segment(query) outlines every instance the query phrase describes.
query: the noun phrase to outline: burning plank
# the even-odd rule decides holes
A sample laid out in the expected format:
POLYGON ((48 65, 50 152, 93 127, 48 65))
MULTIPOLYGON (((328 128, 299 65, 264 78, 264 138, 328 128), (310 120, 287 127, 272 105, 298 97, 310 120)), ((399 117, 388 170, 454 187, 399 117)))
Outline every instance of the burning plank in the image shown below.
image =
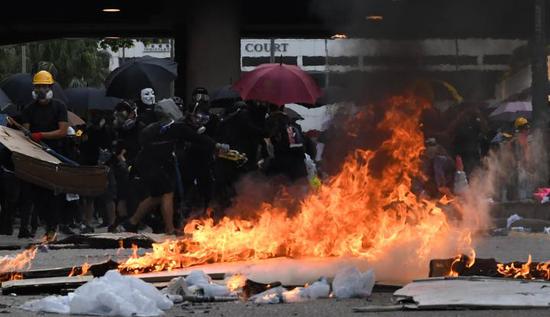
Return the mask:
POLYGON ((550 262, 532 262, 530 255, 527 262, 521 262, 517 261, 508 263, 499 263, 494 259, 481 259, 477 258, 473 259, 467 256, 464 255, 450 259, 435 259, 430 261, 430 277, 461 276, 475 276, 498 277, 503 277, 525 279, 533 279, 550 280, 550 262))

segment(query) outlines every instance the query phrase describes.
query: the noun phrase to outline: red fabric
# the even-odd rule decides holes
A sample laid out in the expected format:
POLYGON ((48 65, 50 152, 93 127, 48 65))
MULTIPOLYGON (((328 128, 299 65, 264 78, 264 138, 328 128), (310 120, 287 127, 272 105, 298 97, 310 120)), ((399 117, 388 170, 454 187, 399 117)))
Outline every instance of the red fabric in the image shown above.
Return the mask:
POLYGON ((40 132, 36 132, 31 134, 31 137, 34 141, 39 142, 42 140, 43 136, 44 135, 40 132))
POLYGON ((244 74, 238 82, 234 84, 233 88, 238 92, 243 100, 256 100, 269 102, 278 105, 283 105, 289 103, 315 104, 317 100, 323 93, 311 76, 296 66, 283 64, 262 64, 252 71, 244 74))

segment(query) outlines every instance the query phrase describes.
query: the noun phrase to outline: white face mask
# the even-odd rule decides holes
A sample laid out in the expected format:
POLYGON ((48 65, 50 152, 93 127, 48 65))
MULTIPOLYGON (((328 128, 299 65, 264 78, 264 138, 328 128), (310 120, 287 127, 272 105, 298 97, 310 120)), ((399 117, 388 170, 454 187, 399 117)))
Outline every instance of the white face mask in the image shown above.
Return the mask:
POLYGON ((51 89, 37 88, 32 91, 32 96, 34 100, 45 101, 49 100, 53 98, 53 92, 51 89))
POLYGON ((146 88, 141 90, 141 100, 143 104, 147 105, 151 105, 155 104, 155 99, 154 90, 151 88, 146 88))

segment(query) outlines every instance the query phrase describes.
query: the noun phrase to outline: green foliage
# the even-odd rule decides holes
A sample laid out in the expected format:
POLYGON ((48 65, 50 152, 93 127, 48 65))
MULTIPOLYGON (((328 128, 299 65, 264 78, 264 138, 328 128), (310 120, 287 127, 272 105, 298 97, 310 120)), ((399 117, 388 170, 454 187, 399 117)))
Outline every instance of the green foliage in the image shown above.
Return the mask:
POLYGON ((113 52, 118 52, 120 49, 125 48, 129 48, 133 47, 134 44, 132 39, 124 38, 116 39, 108 38, 100 41, 99 44, 102 49, 106 49, 110 47, 113 52))
POLYGON ((64 39, 41 42, 37 42, 28 44, 28 59, 33 67, 28 69, 35 71, 43 69, 49 70, 53 70, 54 79, 64 87, 73 86, 78 82, 78 86, 100 86, 108 74, 109 56, 106 52, 99 51, 97 41, 90 39, 64 39))

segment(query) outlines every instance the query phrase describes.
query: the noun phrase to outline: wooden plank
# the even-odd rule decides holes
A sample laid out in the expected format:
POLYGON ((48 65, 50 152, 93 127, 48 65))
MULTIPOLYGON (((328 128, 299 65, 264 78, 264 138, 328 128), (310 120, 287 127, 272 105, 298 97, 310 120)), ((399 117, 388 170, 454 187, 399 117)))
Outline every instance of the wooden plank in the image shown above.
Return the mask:
POLYGON ((62 162, 60 160, 42 150, 40 146, 35 143, 30 141, 22 132, 17 130, 2 126, 0 126, 0 143, 7 147, 10 151, 20 153, 24 155, 29 156, 36 159, 54 164, 59 164, 62 162))
POLYGON ((119 248, 121 245, 125 248, 131 248, 134 244, 141 248, 151 248, 153 243, 161 243, 168 239, 173 239, 173 236, 169 236, 162 234, 156 234, 116 233, 95 233, 93 234, 78 234, 67 237, 67 238, 50 243, 50 247, 54 248, 56 245, 65 246, 65 248, 81 248, 81 246, 85 246, 96 249, 108 249, 119 248))
POLYGON ((13 293, 22 295, 23 294, 34 294, 47 292, 50 293, 61 293, 78 287, 93 279, 93 276, 85 275, 87 276, 60 277, 56 277, 32 279, 26 279, 3 282, 1 286, 2 288, 2 294, 5 295, 13 293))

